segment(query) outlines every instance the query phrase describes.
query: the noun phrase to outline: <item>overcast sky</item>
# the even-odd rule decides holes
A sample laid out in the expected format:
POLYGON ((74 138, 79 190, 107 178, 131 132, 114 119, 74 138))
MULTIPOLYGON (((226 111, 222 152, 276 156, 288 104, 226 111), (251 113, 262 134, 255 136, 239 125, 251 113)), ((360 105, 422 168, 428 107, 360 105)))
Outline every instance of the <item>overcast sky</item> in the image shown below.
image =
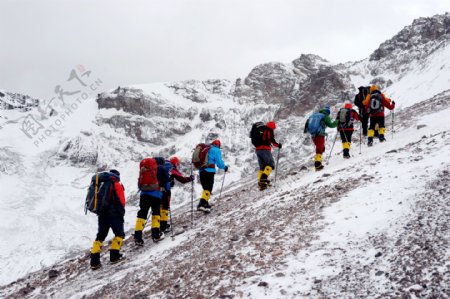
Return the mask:
POLYGON ((246 76, 251 69, 258 64, 273 61, 290 62, 303 53, 313 53, 333 62, 357 61, 366 58, 382 43, 418 17, 444 13, 450 10, 450 0, 308 0, 147 0, 143 1, 93 0, 28 0, 0 0, 0 89, 25 93, 39 97, 53 97, 55 85, 64 84, 72 69, 79 64, 86 66, 96 76, 103 80, 105 90, 121 85, 194 79, 223 78, 233 79, 246 76))

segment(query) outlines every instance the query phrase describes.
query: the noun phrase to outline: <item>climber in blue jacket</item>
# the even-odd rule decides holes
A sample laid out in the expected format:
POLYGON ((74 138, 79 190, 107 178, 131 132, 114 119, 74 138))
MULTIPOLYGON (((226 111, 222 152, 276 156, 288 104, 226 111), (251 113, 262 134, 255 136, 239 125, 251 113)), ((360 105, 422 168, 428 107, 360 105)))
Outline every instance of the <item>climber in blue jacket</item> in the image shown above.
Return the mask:
POLYGON ((208 152, 208 160, 207 167, 200 169, 200 180, 203 190, 197 209, 198 211, 202 211, 207 213, 211 211, 211 207, 209 201, 213 187, 214 183, 214 178, 216 171, 216 165, 219 169, 223 169, 226 173, 228 170, 228 166, 224 162, 222 158, 221 148, 221 143, 219 139, 215 139, 211 144, 210 148, 208 152))

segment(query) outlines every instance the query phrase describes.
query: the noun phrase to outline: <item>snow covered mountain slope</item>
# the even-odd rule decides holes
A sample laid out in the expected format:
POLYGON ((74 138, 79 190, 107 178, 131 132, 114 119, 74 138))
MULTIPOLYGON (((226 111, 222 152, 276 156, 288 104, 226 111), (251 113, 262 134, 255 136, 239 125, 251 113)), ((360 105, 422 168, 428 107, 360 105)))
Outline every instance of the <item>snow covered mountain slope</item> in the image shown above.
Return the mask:
MULTIPOLYGON (((159 294, 174 281, 157 284, 168 279, 149 264, 148 259, 160 255, 168 256, 170 275, 195 272, 192 278, 172 276, 179 280, 177 293, 211 296, 225 292, 225 287, 250 298, 257 295, 279 296, 310 292, 317 297, 339 297, 331 288, 338 283, 331 276, 333 270, 317 263, 315 269, 318 282, 309 287, 281 291, 259 287, 251 288, 252 281, 240 278, 265 279, 273 274, 281 281, 297 282, 286 278, 300 275, 297 267, 285 269, 284 276, 273 272, 278 262, 293 265, 304 262, 303 268, 313 267, 316 258, 306 261, 306 254, 319 254, 323 245, 323 263, 340 265, 357 255, 357 249, 369 251, 368 242, 358 238, 348 257, 325 245, 326 240, 346 223, 333 208, 345 203, 345 210, 366 212, 372 207, 378 211, 357 219, 374 221, 367 226, 354 222, 362 237, 365 233, 386 242, 386 252, 402 245, 389 246, 401 231, 400 223, 392 231, 385 229, 386 221, 381 221, 379 232, 373 227, 391 212, 381 213, 384 205, 390 206, 396 218, 407 215, 413 226, 414 211, 429 207, 420 199, 430 197, 427 187, 436 184, 443 190, 447 183, 438 184, 430 173, 445 174, 448 154, 445 114, 448 110, 450 82, 449 57, 449 14, 418 20, 381 46, 383 55, 374 55, 362 62, 334 65, 315 55, 303 55, 289 64, 272 63, 258 66, 244 79, 238 79, 235 83, 224 80, 190 81, 121 87, 84 101, 70 114, 65 122, 36 145, 20 130, 26 115, 32 115, 45 129, 53 125, 66 111, 60 110, 56 116, 43 115, 38 106, 24 113, 19 106, 9 110, 0 109, 0 115, 10 117, 0 130, 0 185, 2 190, 0 236, 3 240, 0 249, 5 261, 0 269, 0 284, 7 284, 35 270, 46 269, 1 290, 1 294, 19 297, 35 288, 31 295, 54 293, 61 297, 103 294, 115 289, 92 283, 94 274, 86 270, 85 256, 78 253, 90 247, 96 231, 96 216, 84 216, 83 203, 86 188, 93 173, 114 167, 120 169, 128 198, 125 227, 128 231, 134 226, 137 204, 136 186, 138 161, 145 156, 178 154, 183 160, 183 173, 189 173, 188 159, 195 144, 218 137, 222 140, 225 161, 232 166, 226 177, 226 198, 216 206, 217 211, 191 229, 188 225, 191 196, 189 186, 176 186, 172 201, 177 227, 188 226, 175 242, 168 241, 145 249, 141 254, 130 251, 129 244, 125 246, 126 253, 131 255, 129 263, 117 267, 118 271, 113 277, 106 266, 101 272, 102 284, 130 283, 138 279, 139 290, 146 288, 144 294, 159 294), (302 133, 305 118, 311 110, 325 103, 337 104, 354 95, 358 85, 379 84, 388 96, 394 99, 401 111, 396 116, 395 143, 391 139, 388 125, 388 143, 367 150, 363 144, 364 155, 358 156, 358 144, 354 144, 352 161, 342 161, 334 155, 325 173, 310 173, 312 146, 308 137, 302 133), (254 190, 256 161, 247 133, 253 121, 272 119, 275 115, 278 120, 277 136, 283 144, 279 170, 280 187, 264 196, 254 190), (45 278, 47 268, 59 261, 57 268, 60 273, 56 281, 45 278), (215 279, 200 284, 201 263, 215 279), (413 212, 403 211, 408 193, 414 195, 413 212), (399 188, 402 204, 394 207, 378 192, 396 201, 399 188), (369 199, 360 206, 353 206, 355 196, 369 199), (317 220, 324 217, 336 223, 337 227, 317 220), (214 268, 225 256, 227 263, 220 269, 214 268), (408 35, 418 36, 410 44, 408 35), (366 192, 381 189, 369 197, 366 192), (208 256, 202 246, 211 247, 208 256), (151 279, 142 276, 144 272, 153 275, 151 279), (37 276, 44 282, 42 286, 36 281, 37 276), (286 217, 286 209, 294 211, 286 217), (429 147, 420 147, 434 140, 429 147), (325 227, 332 227, 328 236, 325 227), (74 279, 73 285, 64 278, 74 279), (351 194, 350 203, 345 194, 351 194)), ((358 284, 351 277, 360 270, 369 275, 357 280, 362 284, 375 277, 363 267, 377 260, 370 259, 347 269, 349 290, 358 284)), ((412 276, 402 272, 409 280, 392 282, 393 291, 406 292, 412 276)), ((448 287, 448 273, 437 267, 438 278, 448 287)), ((417 262, 413 253, 406 248, 405 263, 417 262)), ((442 252, 439 245, 435 256, 448 260, 448 253, 442 252)), ((389 261, 380 271, 394 273, 383 270, 396 265, 389 261)), ((435 282, 432 291, 443 292, 435 282)), ((331 148, 333 133, 327 144, 327 149, 331 148)), ((139 292, 130 286, 125 292, 139 292)), ((302 277, 312 278, 305 269, 302 277)), ((343 235, 343 242, 354 242, 343 235)), ((195 196, 201 192, 196 184, 195 196)), ((334 151, 340 154, 337 143, 334 151)), ((446 207, 438 211, 446 214, 446 207)), ((424 218, 434 225, 433 219, 424 218)), ((437 236, 445 243, 448 239, 437 236)))
POLYGON ((343 160, 340 154, 333 155, 324 172, 312 172, 307 159, 279 177, 278 186, 263 193, 257 191, 253 180, 225 193, 221 201, 215 200, 214 213, 207 215, 195 213, 194 226, 190 226, 189 204, 178 207, 173 213, 178 234, 172 242, 169 236, 160 244, 148 244, 143 248, 135 248, 128 239, 123 247, 128 259, 119 265, 107 265, 107 250, 103 254, 105 267, 95 272, 88 269, 88 252, 33 274, 1 289, 0 293, 11 298, 50 296, 73 298, 89 298, 114 296, 148 298, 296 298, 300 297, 325 298, 420 296, 444 298, 450 294, 450 236, 449 181, 450 124, 445 117, 450 111, 450 92, 446 92, 404 110, 398 114, 399 128, 394 138, 383 144, 377 144, 372 148, 362 147, 362 155, 358 155, 357 144, 353 150, 353 159, 343 160))

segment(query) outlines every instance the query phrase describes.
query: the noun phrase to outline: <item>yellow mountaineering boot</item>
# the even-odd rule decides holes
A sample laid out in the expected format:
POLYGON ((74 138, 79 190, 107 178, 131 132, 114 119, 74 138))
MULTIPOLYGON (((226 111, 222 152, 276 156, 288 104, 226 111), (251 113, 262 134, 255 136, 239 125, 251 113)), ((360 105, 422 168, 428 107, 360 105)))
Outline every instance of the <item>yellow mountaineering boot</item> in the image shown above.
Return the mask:
POLYGON ((102 248, 103 242, 99 241, 95 240, 97 241, 94 241, 91 251, 90 258, 90 265, 91 269, 95 270, 101 267, 100 257, 100 253, 102 248))
POLYGON ((272 167, 268 166, 266 166, 261 175, 259 182, 259 187, 260 191, 264 190, 268 187, 270 186, 270 182, 268 179, 269 176, 273 169, 272 167))
POLYGON ((206 213, 208 213, 211 211, 211 207, 209 203, 210 195, 211 197, 211 192, 207 190, 203 190, 201 198, 197 207, 198 212, 199 211, 202 211, 206 213))
POLYGON ((167 228, 167 230, 168 230, 169 210, 163 208, 161 204, 160 213, 161 213, 160 224, 160 228, 161 232, 165 232, 167 228))
POLYGON ((261 177, 263 173, 263 172, 264 171, 260 170, 259 169, 257 177, 258 183, 260 182, 261 177))
POLYGON ((152 215, 152 229, 151 227, 152 233, 152 239, 154 243, 161 241, 163 238, 164 240, 164 234, 161 232, 160 227, 160 219, 161 219, 160 215, 152 215))
POLYGON ((385 136, 385 128, 383 127, 379 129, 379 138, 380 142, 382 142, 386 141, 385 136))
POLYGON ((343 142, 343 157, 348 159, 349 157, 350 159, 349 149, 350 151, 350 142, 343 142))
POLYGON ((369 129, 368 134, 368 145, 369 147, 373 145, 373 139, 375 132, 373 129, 369 129))
POLYGON ((117 236, 115 236, 115 237, 112 241, 110 249, 110 261, 113 265, 114 264, 124 259, 124 257, 121 253, 120 255, 120 250, 123 243, 123 237, 117 236))
POLYGON ((143 246, 144 244, 144 242, 142 236, 142 232, 144 228, 146 220, 146 219, 141 218, 137 218, 136 220, 135 231, 134 235, 135 245, 139 246, 143 246))
POLYGON ((314 164, 316 172, 317 171, 322 169, 325 167, 322 164, 322 154, 316 153, 315 158, 315 164, 314 164))

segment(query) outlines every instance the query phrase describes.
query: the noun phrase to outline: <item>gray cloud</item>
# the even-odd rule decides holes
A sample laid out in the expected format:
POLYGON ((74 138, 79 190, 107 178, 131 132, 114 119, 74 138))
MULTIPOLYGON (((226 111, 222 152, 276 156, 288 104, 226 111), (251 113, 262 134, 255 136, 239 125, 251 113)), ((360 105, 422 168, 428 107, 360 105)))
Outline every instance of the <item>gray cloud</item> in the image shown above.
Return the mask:
POLYGON ((0 88, 41 97, 52 97, 55 85, 65 82, 70 71, 76 64, 83 64, 104 81, 104 88, 112 88, 118 85, 194 79, 243 77, 257 64, 269 61, 290 62, 302 53, 314 53, 334 62, 356 61, 365 58, 382 42, 391 37, 414 19, 421 16, 429 16, 450 10, 448 0, 349 1, 261 0, 174 0, 170 1, 68 0, 42 0, 38 1, 4 0, 0 2, 0 88))

